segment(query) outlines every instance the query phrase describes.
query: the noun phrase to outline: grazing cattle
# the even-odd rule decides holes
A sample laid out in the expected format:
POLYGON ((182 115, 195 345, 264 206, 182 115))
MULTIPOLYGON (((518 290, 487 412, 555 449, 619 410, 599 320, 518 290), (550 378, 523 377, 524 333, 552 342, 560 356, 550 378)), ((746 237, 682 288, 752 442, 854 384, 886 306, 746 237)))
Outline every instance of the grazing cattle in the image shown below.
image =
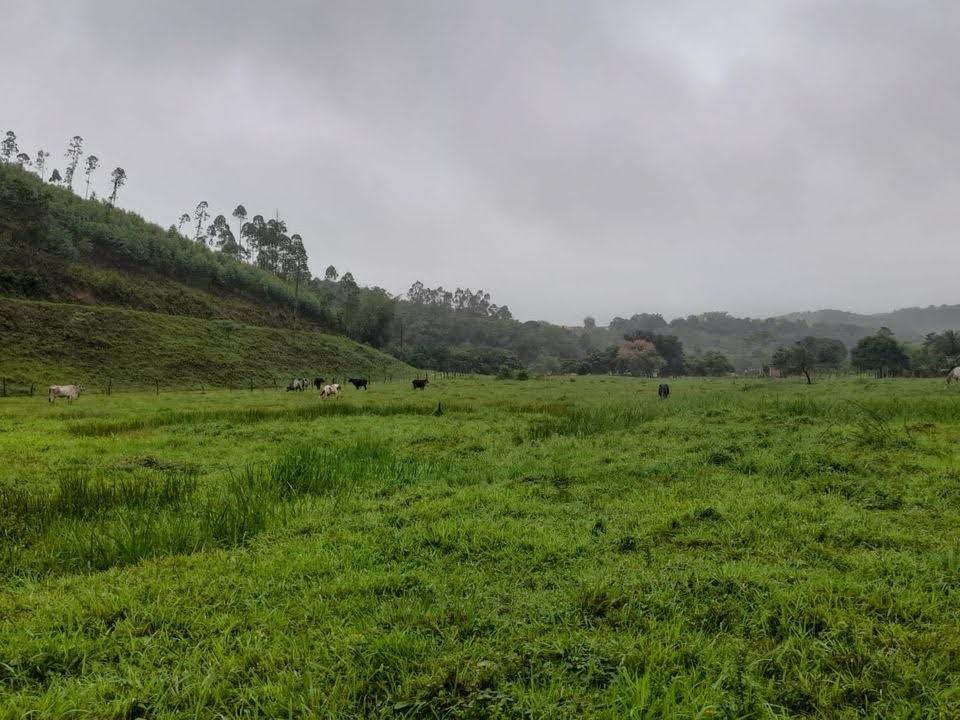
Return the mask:
POLYGON ((422 379, 416 379, 412 380, 413 389, 418 389, 423 390, 428 383, 427 377, 422 379))
POLYGON ((339 396, 340 392, 340 385, 335 383, 333 384, 324 386, 321 392, 321 398, 332 397, 339 396))
POLYGON ((960 366, 956 367, 947 375, 946 382, 948 385, 954 381, 960 383, 960 366))
POLYGON ((317 390, 322 390, 325 383, 325 379, 321 377, 316 377, 313 382, 314 386, 317 390))
POLYGON ((294 378, 288 385, 286 389, 288 391, 304 391, 310 384, 308 378, 294 378))
POLYGON ((658 388, 658 396, 662 399, 666 399, 669 397, 670 391, 669 385, 665 383, 661 383, 658 388))
POLYGON ((368 385, 368 379, 364 378, 348 378, 348 382, 354 385, 357 390, 362 389, 366 390, 368 385))
POLYGON ((78 398, 80 394, 84 389, 83 385, 55 385, 49 387, 48 396, 48 402, 52 402, 57 398, 66 398, 69 403, 78 398))

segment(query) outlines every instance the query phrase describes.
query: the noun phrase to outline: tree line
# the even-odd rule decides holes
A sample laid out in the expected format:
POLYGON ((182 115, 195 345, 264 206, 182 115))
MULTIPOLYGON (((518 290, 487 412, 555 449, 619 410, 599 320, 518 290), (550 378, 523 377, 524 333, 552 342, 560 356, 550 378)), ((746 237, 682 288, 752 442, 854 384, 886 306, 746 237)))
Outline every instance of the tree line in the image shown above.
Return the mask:
MULTIPOLYGON (((90 154, 84 155, 84 138, 79 135, 73 136, 68 143, 64 156, 66 161, 62 176, 59 168, 54 167, 48 180, 45 175, 51 153, 40 147, 34 156, 21 151, 15 131, 7 130, 4 138, 0 143, 0 161, 7 164, 13 164, 26 169, 33 169, 41 180, 73 191, 74 178, 81 166, 81 159, 85 158, 82 171, 85 178, 83 198, 97 200, 96 191, 91 192, 90 188, 93 175, 100 167, 100 160, 98 156, 90 154)), ((115 205, 120 188, 126 183, 127 177, 126 171, 121 167, 116 167, 111 173, 107 203, 111 206, 115 205)))
MULTIPOLYGON (((806 322, 737 318, 718 312, 667 321, 657 313, 615 319, 604 329, 588 316, 581 327, 564 327, 545 322, 515 320, 508 306, 496 302, 486 290, 430 288, 417 281, 402 295, 394 295, 379 287, 363 287, 349 271, 342 274, 331 263, 321 276, 312 276, 302 236, 290 232, 281 217, 250 216, 242 203, 229 214, 212 215, 208 202, 202 202, 166 230, 94 199, 87 186, 79 197, 68 184, 52 185, 42 178, 43 169, 17 162, 13 144, 6 144, 0 174, 0 293, 41 298, 56 297, 57 288, 86 282, 99 300, 148 309, 158 308, 156 297, 140 298, 135 276, 101 271, 114 265, 136 273, 155 272, 190 285, 229 291, 264 308, 252 321, 292 327, 312 327, 340 333, 388 352, 415 366, 450 371, 517 375, 525 373, 610 373, 643 376, 723 376, 745 367, 744 359, 791 374, 854 370, 880 374, 939 374, 948 363, 960 364, 957 333, 930 334, 921 346, 900 344, 888 330, 864 337, 864 328, 852 327, 849 341, 810 335, 806 322), (69 277, 62 262, 42 260, 47 255, 74 260, 69 277), (85 267, 75 263, 86 255, 97 261, 85 267), (797 339, 783 344, 783 335, 797 339)), ((181 294, 163 299, 176 313, 218 317, 209 301, 181 294)), ((72 183, 81 157, 82 143, 69 145, 72 183)))
MULTIPOLYGON (((849 369, 862 373, 870 373, 878 378, 893 377, 908 374, 924 377, 944 375, 960 363, 960 332, 952 330, 927 334, 919 347, 900 342, 889 328, 883 327, 875 333, 860 339, 849 353, 849 369)), ((783 374, 803 375, 808 383, 812 382, 811 374, 824 371, 836 371, 843 368, 847 359, 847 348, 838 340, 810 336, 792 344, 778 348, 772 357, 771 365, 783 374)))

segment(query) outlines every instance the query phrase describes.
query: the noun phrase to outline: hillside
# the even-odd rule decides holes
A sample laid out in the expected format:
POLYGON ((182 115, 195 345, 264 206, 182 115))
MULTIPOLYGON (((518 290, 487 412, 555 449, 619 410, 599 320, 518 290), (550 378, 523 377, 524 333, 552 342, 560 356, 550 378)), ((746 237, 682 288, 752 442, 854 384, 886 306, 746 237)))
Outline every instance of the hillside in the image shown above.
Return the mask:
POLYGON ((93 308, 114 307, 166 315, 278 329, 314 330, 334 333, 377 348, 413 366, 463 372, 495 373, 525 367, 542 374, 581 368, 589 355, 622 345, 625 334, 646 330, 679 338, 689 359, 715 351, 725 354, 739 371, 768 364, 775 350, 809 335, 840 340, 847 348, 886 325, 902 340, 917 343, 928 333, 960 328, 960 305, 906 309, 870 316, 831 310, 798 313, 766 319, 736 318, 720 311, 666 321, 661 315, 644 313, 612 320, 608 327, 561 327, 550 323, 515 320, 506 305, 496 305, 483 290, 429 288, 416 281, 404 297, 393 297, 381 289, 361 286, 349 272, 339 277, 332 265, 323 278, 298 273, 292 283, 283 263, 276 264, 265 241, 269 228, 242 230, 248 246, 259 231, 262 235, 247 263, 207 245, 214 237, 195 241, 100 201, 85 200, 16 166, 0 163, 0 297, 73 304, 93 308))
POLYGON ((803 321, 813 326, 824 327, 847 325, 869 328, 873 330, 886 326, 904 341, 918 341, 929 333, 960 327, 960 305, 930 306, 925 307, 911 307, 884 313, 868 314, 858 314, 845 311, 829 309, 814 311, 792 313, 779 318, 790 321, 803 321))
POLYGON ((165 230, 133 213, 111 207, 102 201, 82 199, 66 189, 42 182, 38 177, 15 166, 0 164, 0 295, 29 299, 116 306, 209 319, 225 319, 271 327, 313 327, 337 330, 337 305, 304 287, 296 287, 264 269, 240 262, 183 236, 174 229, 165 230))
POLYGON ((392 357, 348 339, 319 332, 264 328, 223 320, 208 320, 115 308, 0 299, 0 377, 7 378, 8 391, 17 392, 34 384, 39 387, 54 383, 82 383, 92 389, 103 389, 110 381, 114 390, 153 386, 157 380, 163 387, 188 387, 200 384, 223 387, 270 386, 286 383, 292 376, 303 376, 365 374, 376 380, 386 375, 407 378, 415 371, 392 357))

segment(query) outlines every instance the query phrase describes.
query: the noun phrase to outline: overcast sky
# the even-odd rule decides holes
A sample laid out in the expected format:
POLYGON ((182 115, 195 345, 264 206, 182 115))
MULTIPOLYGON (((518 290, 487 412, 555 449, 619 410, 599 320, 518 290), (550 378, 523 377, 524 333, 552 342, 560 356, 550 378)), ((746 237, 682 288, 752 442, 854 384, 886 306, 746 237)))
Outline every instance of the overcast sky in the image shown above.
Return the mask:
POLYGON ((960 9, 956 0, 769 0, 497 1, 189 2, 0 0, 0 125, 16 130, 24 150, 45 146, 60 169, 68 138, 78 133, 103 163, 96 188, 104 195, 110 169, 120 164, 130 175, 119 204, 167 227, 202 199, 227 216, 238 203, 269 217, 276 211, 304 238, 315 275, 330 264, 398 294, 418 279, 431 286, 484 288, 521 318, 577 323, 588 313, 599 319, 656 311, 670 317, 714 309, 758 317, 790 311, 834 307, 865 312, 960 301, 960 9))

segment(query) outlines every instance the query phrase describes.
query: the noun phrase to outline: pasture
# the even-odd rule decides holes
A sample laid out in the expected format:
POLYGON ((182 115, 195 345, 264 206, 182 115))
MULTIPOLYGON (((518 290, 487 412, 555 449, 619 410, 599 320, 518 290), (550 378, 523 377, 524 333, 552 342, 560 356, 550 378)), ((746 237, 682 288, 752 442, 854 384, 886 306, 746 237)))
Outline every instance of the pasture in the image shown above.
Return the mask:
POLYGON ((70 406, 37 397, 0 400, 0 717, 197 718, 573 718, 960 717, 960 392, 938 380, 822 380, 809 387, 797 381, 670 380, 670 399, 657 399, 658 380, 577 377, 525 381, 432 379, 423 393, 397 382, 321 401, 315 392, 247 391, 168 394, 85 394, 70 406))

